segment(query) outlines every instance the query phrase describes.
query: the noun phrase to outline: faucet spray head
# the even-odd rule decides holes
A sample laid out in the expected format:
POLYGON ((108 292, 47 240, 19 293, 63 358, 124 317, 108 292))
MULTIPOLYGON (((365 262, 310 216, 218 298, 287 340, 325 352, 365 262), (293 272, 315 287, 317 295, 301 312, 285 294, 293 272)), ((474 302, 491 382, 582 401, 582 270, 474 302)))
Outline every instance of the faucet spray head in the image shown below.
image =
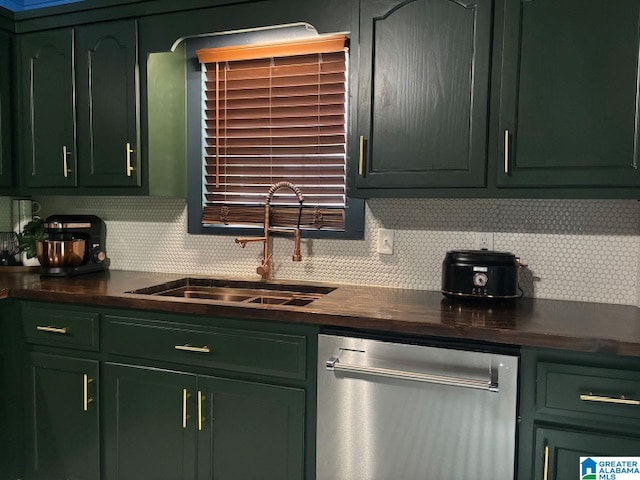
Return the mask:
POLYGON ((292 257, 292 261, 297 262, 301 261, 302 259, 300 243, 300 231, 297 227, 294 231, 294 249, 292 257))

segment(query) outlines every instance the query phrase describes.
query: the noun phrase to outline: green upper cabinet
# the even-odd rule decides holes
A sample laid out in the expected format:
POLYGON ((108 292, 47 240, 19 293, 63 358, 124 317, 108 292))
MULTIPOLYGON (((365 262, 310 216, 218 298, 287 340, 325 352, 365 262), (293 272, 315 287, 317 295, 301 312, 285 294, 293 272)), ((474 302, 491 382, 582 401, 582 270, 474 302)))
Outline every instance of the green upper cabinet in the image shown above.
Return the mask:
POLYGON ((76 77, 78 132, 78 155, 80 162, 80 183, 87 187, 116 186, 140 186, 139 134, 137 35, 135 21, 122 21, 83 27, 76 29, 76 77))
MULTIPOLYGON (((357 170, 356 188, 361 189, 393 189, 411 189, 427 187, 480 187, 485 185, 485 170, 487 154, 487 114, 492 4, 491 0, 376 0, 361 2, 360 25, 360 62, 358 67, 357 130, 358 141, 351 148, 352 168, 357 170)), ((374 191, 367 191, 371 196, 379 195, 374 191)))
POLYGON ((23 166, 23 182, 27 192, 73 193, 74 190, 54 190, 59 187, 78 187, 86 193, 100 193, 99 188, 140 187, 141 181, 139 142, 139 114, 137 37, 136 20, 126 20, 65 29, 25 34, 19 37, 20 96, 22 103, 20 114, 21 162, 23 166))
POLYGON ((640 20, 640 0, 595 0, 587 2, 580 0, 501 0, 503 15, 502 58, 498 145, 499 156, 497 176, 498 187, 631 187, 640 185, 640 173, 638 169, 638 67, 640 20))
POLYGON ((0 187, 9 187, 13 185, 12 159, 11 140, 11 105, 10 101, 11 77, 11 50, 10 37, 7 33, 0 31, 0 187))
POLYGON ((24 170, 24 180, 27 187, 72 187, 77 185, 76 127, 74 105, 73 30, 67 29, 35 33, 19 37, 19 93, 21 102, 20 117, 21 162, 24 170))

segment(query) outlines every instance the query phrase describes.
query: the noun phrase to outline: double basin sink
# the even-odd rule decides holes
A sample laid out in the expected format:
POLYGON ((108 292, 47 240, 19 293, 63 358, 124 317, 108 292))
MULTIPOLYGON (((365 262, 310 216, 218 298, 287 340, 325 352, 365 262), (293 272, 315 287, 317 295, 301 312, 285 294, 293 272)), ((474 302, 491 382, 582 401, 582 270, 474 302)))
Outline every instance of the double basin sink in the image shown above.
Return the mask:
POLYGON ((259 282, 198 278, 188 277, 157 285, 128 292, 134 294, 195 299, 252 304, 284 305, 293 306, 305 306, 317 299, 335 290, 335 288, 322 286, 282 284, 259 282))

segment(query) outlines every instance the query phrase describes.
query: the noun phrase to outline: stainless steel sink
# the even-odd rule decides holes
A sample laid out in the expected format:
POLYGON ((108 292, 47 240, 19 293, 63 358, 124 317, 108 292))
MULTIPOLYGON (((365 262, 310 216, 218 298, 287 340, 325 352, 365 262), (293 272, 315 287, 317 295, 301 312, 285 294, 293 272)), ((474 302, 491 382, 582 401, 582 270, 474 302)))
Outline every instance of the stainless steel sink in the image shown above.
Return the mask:
POLYGON ((332 287, 270 283, 261 282, 241 281, 187 277, 158 285, 128 292, 134 294, 213 300, 217 301, 258 304, 304 306, 336 289, 332 287))

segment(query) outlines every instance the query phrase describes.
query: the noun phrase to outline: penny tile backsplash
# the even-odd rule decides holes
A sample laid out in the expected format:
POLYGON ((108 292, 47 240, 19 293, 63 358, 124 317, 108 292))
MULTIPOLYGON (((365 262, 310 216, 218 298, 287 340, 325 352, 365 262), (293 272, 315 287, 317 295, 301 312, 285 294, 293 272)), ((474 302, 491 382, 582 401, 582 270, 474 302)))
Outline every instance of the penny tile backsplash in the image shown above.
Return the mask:
MULTIPOLYGON (((494 250, 513 252, 530 266, 521 279, 525 295, 532 297, 640 305, 640 202, 633 200, 374 199, 367 202, 365 240, 303 240, 303 262, 291 263, 292 241, 286 238, 276 238, 274 246, 274 277, 284 279, 298 279, 428 290, 438 290, 440 286, 441 263, 447 250, 474 248, 476 232, 494 232, 494 250), (376 254, 377 232, 380 227, 395 230, 394 253, 389 255, 376 254)), ((43 216, 56 213, 96 214, 107 222, 107 249, 112 269, 120 269, 206 275, 251 276, 259 262, 262 247, 257 242, 242 249, 228 236, 190 235, 186 232, 186 205, 183 199, 152 197, 59 197, 36 197, 41 204, 43 216)), ((10 198, 0 197, 0 230, 10 229, 10 198)))

